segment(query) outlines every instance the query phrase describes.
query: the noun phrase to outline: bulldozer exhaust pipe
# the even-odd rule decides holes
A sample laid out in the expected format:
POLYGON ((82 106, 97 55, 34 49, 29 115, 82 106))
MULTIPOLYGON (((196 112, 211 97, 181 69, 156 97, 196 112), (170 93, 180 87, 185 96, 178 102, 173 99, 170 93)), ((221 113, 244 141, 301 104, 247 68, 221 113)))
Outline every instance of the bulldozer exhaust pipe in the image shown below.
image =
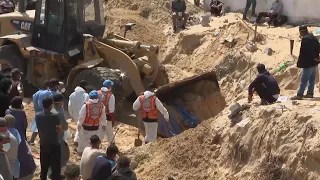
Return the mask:
POLYGON ((18 12, 19 11, 21 13, 25 13, 26 11, 26 4, 27 6, 26 2, 27 4, 26 0, 19 0, 18 12))

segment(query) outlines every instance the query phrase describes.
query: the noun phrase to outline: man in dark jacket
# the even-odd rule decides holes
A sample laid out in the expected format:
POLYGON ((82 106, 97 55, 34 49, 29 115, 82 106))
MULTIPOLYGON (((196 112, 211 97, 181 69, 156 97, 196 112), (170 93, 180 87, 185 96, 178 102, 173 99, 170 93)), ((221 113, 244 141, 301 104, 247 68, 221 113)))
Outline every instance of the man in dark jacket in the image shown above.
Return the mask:
POLYGON ((182 13, 183 22, 182 29, 185 29, 186 24, 189 16, 187 12, 186 11, 186 4, 185 0, 172 0, 171 9, 172 7, 172 16, 173 28, 174 32, 176 32, 177 24, 176 24, 179 17, 179 13, 182 13))
POLYGON ((119 152, 119 151, 117 147, 118 146, 112 145, 107 148, 106 156, 98 156, 94 165, 92 172, 91 180, 107 180, 111 176, 115 169, 117 165, 115 158, 119 152))
POLYGON ((0 117, 4 117, 6 115, 5 113, 8 108, 9 110, 9 104, 10 104, 8 96, 9 91, 10 93, 12 82, 11 80, 7 78, 4 78, 0 80, 0 103, 1 101, 0 106, 0 117))
POLYGON ((131 162, 129 158, 125 156, 120 156, 117 161, 118 165, 118 166, 116 170, 112 175, 110 178, 110 180, 137 180, 136 174, 130 169, 130 164, 131 162))
POLYGON ((299 27, 300 35, 302 38, 300 50, 300 54, 298 59, 297 66, 298 68, 302 68, 302 72, 300 82, 300 87, 296 96, 290 99, 295 100, 302 100, 303 98, 304 92, 308 84, 308 89, 307 93, 306 98, 313 98, 314 92, 314 88, 316 75, 316 71, 317 67, 320 62, 319 57, 320 50, 320 46, 319 42, 316 37, 313 36, 313 34, 309 33, 307 27, 305 26, 301 26, 299 27))
POLYGON ((278 98, 280 93, 280 89, 276 80, 265 68, 265 64, 259 64, 258 63, 257 68, 259 74, 258 75, 253 82, 249 85, 249 90, 248 88, 249 93, 248 100, 249 104, 252 100, 253 94, 255 91, 259 96, 261 99, 261 105, 265 105, 275 103, 278 98))

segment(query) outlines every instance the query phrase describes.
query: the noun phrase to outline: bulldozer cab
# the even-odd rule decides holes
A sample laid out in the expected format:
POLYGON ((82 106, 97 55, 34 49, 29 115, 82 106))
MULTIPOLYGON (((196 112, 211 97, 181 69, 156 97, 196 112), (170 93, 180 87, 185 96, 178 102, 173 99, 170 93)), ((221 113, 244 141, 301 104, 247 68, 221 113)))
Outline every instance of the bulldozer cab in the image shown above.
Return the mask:
POLYGON ((35 47, 40 48, 61 54, 66 54, 71 56, 75 53, 71 53, 75 48, 82 52, 83 46, 83 34, 86 33, 91 34, 96 37, 102 37, 105 27, 102 0, 37 0, 35 19, 31 44, 35 47))

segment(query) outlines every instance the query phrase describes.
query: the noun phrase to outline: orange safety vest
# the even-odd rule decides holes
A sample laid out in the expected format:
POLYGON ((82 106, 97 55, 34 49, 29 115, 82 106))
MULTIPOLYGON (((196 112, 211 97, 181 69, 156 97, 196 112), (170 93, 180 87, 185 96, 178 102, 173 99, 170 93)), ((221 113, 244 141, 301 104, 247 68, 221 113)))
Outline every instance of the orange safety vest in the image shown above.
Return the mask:
POLYGON ((103 104, 101 102, 95 103, 90 102, 86 102, 86 116, 84 121, 83 126, 91 127, 93 126, 98 127, 99 125, 100 119, 102 112, 103 108, 103 104))
POLYGON ((157 119, 158 117, 158 110, 156 106, 156 96, 152 96, 148 98, 145 98, 144 95, 143 95, 139 96, 139 97, 141 108, 142 114, 142 118, 157 119))
POLYGON ((106 108, 105 107, 106 114, 109 114, 109 101, 112 95, 112 92, 110 91, 108 91, 105 93, 100 90, 98 91, 99 95, 100 93, 104 96, 104 100, 102 102, 106 108))

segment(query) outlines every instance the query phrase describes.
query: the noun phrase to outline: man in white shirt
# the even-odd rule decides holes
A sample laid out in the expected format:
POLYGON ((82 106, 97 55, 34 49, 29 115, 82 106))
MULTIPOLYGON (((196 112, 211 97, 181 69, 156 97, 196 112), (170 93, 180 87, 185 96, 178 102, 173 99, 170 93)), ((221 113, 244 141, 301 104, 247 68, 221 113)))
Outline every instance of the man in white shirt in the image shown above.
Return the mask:
MULTIPOLYGON (((77 124, 79 117, 79 113, 83 105, 89 100, 89 96, 87 92, 86 94, 86 89, 87 83, 85 80, 81 80, 83 81, 80 81, 79 86, 76 87, 74 91, 69 97, 68 107, 68 111, 72 119, 72 121, 76 123, 77 124)), ((76 146, 78 143, 79 135, 79 131, 77 130, 75 134, 74 141, 76 146)))
POLYGON ((96 135, 101 139, 105 138, 104 137, 107 124, 106 123, 106 118, 105 107, 103 103, 99 102, 98 96, 98 92, 96 91, 91 91, 89 94, 89 101, 84 104, 81 109, 79 113, 78 129, 79 131, 79 140, 77 150, 78 153, 82 153, 85 147, 89 147, 90 145, 90 138, 94 135, 96 135))
POLYGON ((103 155, 104 153, 100 151, 100 148, 101 142, 98 136, 97 135, 93 135, 90 139, 91 145, 91 147, 86 147, 83 152, 80 163, 80 173, 83 179, 83 180, 87 180, 91 178, 92 170, 96 160, 98 156, 103 155))
POLYGON ((155 140, 156 140, 157 136, 158 124, 158 118, 159 110, 164 117, 166 121, 169 121, 169 114, 167 110, 163 105, 161 101, 155 96, 155 94, 150 91, 146 91, 141 95, 139 96, 133 104, 133 110, 135 111, 139 111, 137 110, 141 109, 143 123, 144 123, 146 133, 145 142, 146 144, 155 140))

